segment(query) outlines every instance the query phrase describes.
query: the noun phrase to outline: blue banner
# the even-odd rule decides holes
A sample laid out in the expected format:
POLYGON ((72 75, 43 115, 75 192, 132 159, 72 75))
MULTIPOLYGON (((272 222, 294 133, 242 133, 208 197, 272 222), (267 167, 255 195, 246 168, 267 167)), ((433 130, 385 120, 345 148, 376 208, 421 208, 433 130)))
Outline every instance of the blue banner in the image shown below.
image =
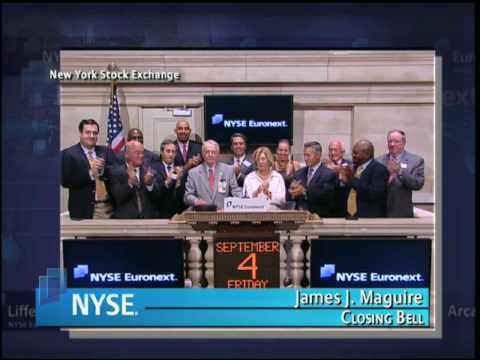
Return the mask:
POLYGON ((45 288, 40 287, 36 292, 36 326, 101 327, 288 327, 429 327, 429 290, 425 288, 391 288, 387 289, 373 288, 273 289, 109 289, 64 289, 49 295, 45 288))

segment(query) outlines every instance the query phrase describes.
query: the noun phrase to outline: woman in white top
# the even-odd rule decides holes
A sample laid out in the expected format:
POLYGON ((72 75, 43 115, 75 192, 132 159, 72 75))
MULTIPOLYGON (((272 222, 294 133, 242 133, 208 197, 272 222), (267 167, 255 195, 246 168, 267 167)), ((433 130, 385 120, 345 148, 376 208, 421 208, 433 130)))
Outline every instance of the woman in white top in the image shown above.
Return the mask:
POLYGON ((256 166, 256 171, 249 173, 246 177, 244 181, 243 193, 245 197, 252 198, 262 198, 270 200, 270 207, 275 208, 279 208, 286 202, 286 190, 283 178, 277 171, 273 170, 274 159, 272 153, 268 147, 263 146, 256 149, 253 155, 253 159, 256 166))

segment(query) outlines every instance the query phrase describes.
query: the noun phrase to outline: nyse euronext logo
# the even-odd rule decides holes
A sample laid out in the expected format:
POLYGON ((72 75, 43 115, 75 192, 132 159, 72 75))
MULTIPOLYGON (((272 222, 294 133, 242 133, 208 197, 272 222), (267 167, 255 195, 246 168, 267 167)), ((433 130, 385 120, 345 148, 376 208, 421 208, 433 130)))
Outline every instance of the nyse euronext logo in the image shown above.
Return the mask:
POLYGON ((320 267, 320 279, 329 280, 334 276, 334 280, 338 282, 400 282, 398 281, 406 282, 420 282, 424 281, 423 277, 420 273, 412 274, 383 274, 375 272, 340 272, 336 271, 335 264, 325 264, 320 267))
POLYGON ((74 273, 74 279, 84 278, 84 277, 88 275, 89 269, 88 270, 88 265, 76 265, 78 266, 73 269, 74 273))
POLYGON ((328 278, 335 274, 335 265, 333 264, 326 264, 320 268, 320 277, 321 279, 328 278))
POLYGON ((259 121, 252 119, 248 120, 244 119, 224 119, 224 114, 214 114, 211 119, 212 125, 219 125, 223 123, 223 128, 283 128, 281 127, 287 128, 288 124, 286 120, 274 121, 259 121))
POLYGON ((110 272, 106 273, 100 272, 89 272, 89 266, 82 264, 74 267, 73 272, 74 279, 82 279, 88 276, 88 280, 91 282, 96 282, 98 283, 107 282, 173 282, 179 280, 176 278, 174 273, 164 274, 166 273, 158 274, 135 274, 128 272, 123 273, 117 272, 110 272))
POLYGON ((223 114, 216 114, 212 116, 212 125, 217 125, 223 122, 223 114))

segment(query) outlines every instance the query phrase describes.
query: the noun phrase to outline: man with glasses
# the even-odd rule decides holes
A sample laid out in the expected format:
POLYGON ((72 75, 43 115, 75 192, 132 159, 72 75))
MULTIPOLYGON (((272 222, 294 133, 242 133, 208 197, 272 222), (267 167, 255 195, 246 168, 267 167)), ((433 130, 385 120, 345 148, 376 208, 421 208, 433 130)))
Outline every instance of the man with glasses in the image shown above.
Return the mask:
POLYGON ((232 166, 218 162, 219 152, 219 144, 213 140, 206 140, 202 147, 202 154, 205 161, 201 165, 191 169, 188 173, 184 198, 185 205, 192 207, 210 205, 215 205, 217 209, 223 209, 224 205, 224 198, 231 196, 240 197, 242 193, 242 189, 238 185, 234 171, 232 166))

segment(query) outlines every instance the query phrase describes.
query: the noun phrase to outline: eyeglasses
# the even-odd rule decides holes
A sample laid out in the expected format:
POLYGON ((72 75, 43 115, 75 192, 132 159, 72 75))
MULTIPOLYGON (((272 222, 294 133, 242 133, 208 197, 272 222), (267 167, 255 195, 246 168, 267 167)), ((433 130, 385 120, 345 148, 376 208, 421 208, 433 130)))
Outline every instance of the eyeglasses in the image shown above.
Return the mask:
POLYGON ((130 140, 143 140, 143 136, 134 136, 130 138, 132 139, 130 140))

